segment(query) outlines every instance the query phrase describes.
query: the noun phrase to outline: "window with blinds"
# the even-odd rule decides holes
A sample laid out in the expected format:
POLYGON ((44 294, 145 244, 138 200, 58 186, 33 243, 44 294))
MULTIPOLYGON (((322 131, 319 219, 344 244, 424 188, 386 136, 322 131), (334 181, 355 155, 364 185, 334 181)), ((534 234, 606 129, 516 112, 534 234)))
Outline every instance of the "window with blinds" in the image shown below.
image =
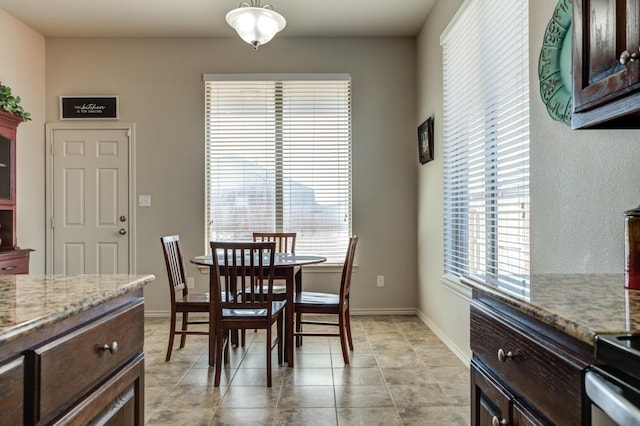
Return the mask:
POLYGON ((297 232, 296 252, 320 254, 335 262, 343 262, 351 229, 351 80, 349 75, 227 75, 205 74, 205 184, 206 246, 213 240, 251 240, 253 231, 274 232, 297 232))
POLYGON ((467 0, 442 35, 444 87, 444 272, 453 277, 468 276, 523 296, 528 296, 530 245, 529 218, 529 101, 528 0, 467 0))

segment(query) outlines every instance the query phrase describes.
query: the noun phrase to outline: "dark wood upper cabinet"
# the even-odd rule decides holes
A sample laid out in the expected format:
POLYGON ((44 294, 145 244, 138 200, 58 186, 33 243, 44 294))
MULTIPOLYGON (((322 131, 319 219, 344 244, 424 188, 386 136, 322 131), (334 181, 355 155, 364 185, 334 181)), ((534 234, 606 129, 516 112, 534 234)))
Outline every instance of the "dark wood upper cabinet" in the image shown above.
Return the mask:
POLYGON ((16 139, 17 127, 21 121, 20 117, 1 111, 0 112, 0 236, 1 240, 0 245, 0 250, 8 250, 15 249, 17 245, 15 224, 16 188, 16 139))
POLYGON ((29 255, 30 249, 20 250, 17 243, 16 222, 17 218, 16 203, 16 137, 18 125, 22 122, 21 117, 0 110, 0 274, 10 274, 29 273, 29 255))
POLYGON ((640 0, 573 0, 573 103, 572 128, 576 129, 593 127, 600 128, 640 128, 640 0))

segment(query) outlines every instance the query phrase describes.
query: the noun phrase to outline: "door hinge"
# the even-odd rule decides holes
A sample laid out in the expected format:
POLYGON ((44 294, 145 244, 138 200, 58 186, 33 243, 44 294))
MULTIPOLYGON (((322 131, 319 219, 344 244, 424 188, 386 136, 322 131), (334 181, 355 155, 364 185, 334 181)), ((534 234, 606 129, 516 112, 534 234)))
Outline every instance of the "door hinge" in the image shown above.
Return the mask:
POLYGON ((51 219, 51 228, 54 229, 55 227, 55 219, 53 216, 51 219))

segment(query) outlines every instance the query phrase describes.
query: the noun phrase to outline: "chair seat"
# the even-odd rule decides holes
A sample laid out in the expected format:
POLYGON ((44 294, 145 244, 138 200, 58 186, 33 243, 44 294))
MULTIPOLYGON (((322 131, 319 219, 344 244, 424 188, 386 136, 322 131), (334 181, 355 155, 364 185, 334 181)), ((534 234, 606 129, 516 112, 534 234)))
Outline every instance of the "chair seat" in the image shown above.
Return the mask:
POLYGON ((186 296, 176 300, 176 303, 186 303, 191 304, 204 303, 208 304, 210 301, 209 293, 197 293, 193 294, 191 293, 186 295, 186 296))
MULTIPOLYGON (((272 300, 275 301, 282 301, 286 300, 286 286, 278 286, 274 285, 273 287, 272 294, 272 300)), ((268 290, 268 286, 263 286, 262 293, 266 294, 268 290)), ((246 293, 251 293, 251 290, 247 289, 246 293)))
POLYGON ((294 301, 295 305, 316 305, 320 306, 339 305, 340 299, 338 294, 327 293, 313 292, 307 292, 306 291, 296 294, 294 301))
MULTIPOLYGON (((273 285, 273 292, 272 290, 273 295, 282 294, 286 294, 286 285, 281 285, 283 286, 277 285, 273 285)), ((262 293, 266 294, 268 288, 267 286, 263 286, 262 293)), ((250 293, 251 291, 252 290, 248 289, 247 288, 246 293, 250 293)))
MULTIPOLYGON (((176 300, 176 304, 210 304, 210 297, 209 293, 196 293, 194 294, 189 294, 186 296, 176 300)), ((226 301, 226 293, 221 293, 222 300, 226 301)))
MULTIPOLYGON (((256 309, 223 309, 222 311, 223 319, 231 318, 232 317, 235 319, 258 319, 262 317, 266 318, 267 314, 267 308, 258 308, 256 309)), ((283 310, 286 304, 286 301, 272 301, 272 314, 275 315, 280 311, 283 310)))

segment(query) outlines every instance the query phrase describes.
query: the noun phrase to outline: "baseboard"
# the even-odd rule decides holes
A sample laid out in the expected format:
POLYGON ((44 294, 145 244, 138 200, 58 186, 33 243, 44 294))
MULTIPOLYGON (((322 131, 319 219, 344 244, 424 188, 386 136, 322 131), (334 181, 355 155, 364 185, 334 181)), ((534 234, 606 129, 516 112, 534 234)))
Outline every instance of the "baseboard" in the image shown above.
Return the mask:
POLYGON ((155 311, 145 310, 144 315, 145 318, 170 318, 171 314, 170 311, 155 311))
POLYGON ((370 309, 364 308, 362 309, 351 309, 351 315, 387 315, 416 315, 416 308, 394 308, 370 309))
POLYGON ((431 331, 453 352, 456 357, 468 367, 470 367, 470 356, 464 351, 463 351, 449 339, 447 337, 424 313, 417 309, 416 314, 431 331))

